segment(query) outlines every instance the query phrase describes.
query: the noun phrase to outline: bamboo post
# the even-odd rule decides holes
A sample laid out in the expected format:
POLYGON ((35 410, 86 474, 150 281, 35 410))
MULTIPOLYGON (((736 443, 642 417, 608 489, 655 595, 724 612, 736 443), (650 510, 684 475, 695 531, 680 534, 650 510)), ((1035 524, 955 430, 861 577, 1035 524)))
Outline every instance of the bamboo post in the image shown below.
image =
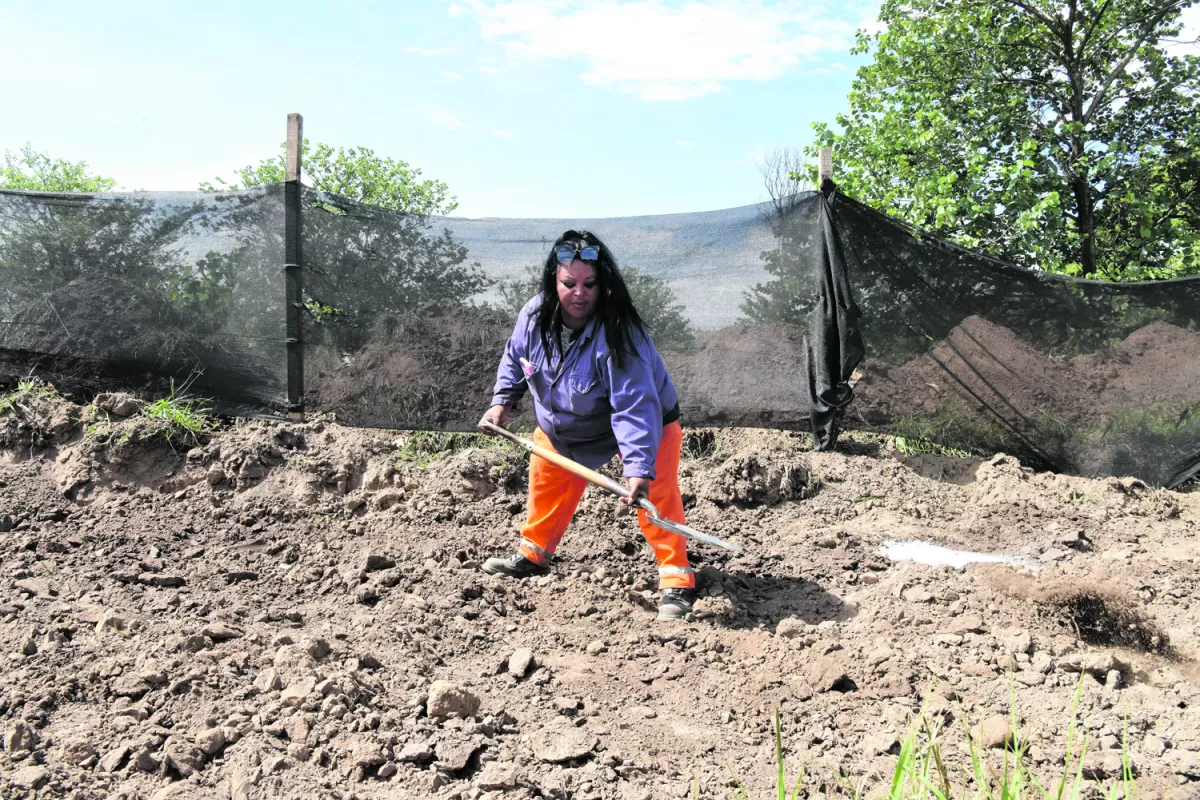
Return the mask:
POLYGON ((285 246, 286 324, 288 398, 287 419, 299 422, 304 420, 303 322, 303 280, 301 242, 301 190, 303 127, 302 114, 292 112, 287 119, 286 174, 284 195, 285 211, 285 246))

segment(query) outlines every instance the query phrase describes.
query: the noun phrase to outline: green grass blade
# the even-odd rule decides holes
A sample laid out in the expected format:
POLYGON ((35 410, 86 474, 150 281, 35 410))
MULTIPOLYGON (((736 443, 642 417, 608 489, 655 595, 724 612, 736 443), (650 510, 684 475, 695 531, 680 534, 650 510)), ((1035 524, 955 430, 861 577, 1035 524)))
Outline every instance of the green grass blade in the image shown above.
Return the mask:
POLYGON ((735 784, 735 789, 730 792, 736 797, 740 796, 741 800, 751 800, 737 777, 734 773, 727 761, 725 763, 726 768, 735 784))
POLYGON ((800 768, 791 796, 791 800, 798 800, 800 789, 806 773, 806 762, 802 762, 800 768))
POLYGON ((782 747, 781 725, 780 718, 779 709, 775 708, 774 723, 775 743, 777 767, 777 800, 787 800, 786 794, 787 792, 784 761, 782 747))

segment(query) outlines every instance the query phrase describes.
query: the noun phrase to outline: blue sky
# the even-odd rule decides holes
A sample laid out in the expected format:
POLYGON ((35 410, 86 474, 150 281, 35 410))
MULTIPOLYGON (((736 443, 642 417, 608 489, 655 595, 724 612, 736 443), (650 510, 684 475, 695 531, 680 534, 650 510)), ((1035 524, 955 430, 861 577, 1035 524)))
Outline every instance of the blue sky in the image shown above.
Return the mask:
POLYGON ((0 149, 16 150, 28 140, 40 152, 86 162, 127 189, 182 190, 275 153, 285 134, 287 112, 302 112, 308 138, 338 145, 366 145, 447 182, 460 203, 457 216, 596 217, 700 211, 750 204, 767 198, 756 162, 779 145, 801 146, 812 140, 808 123, 840 112, 859 58, 849 54, 855 28, 874 21, 879 0, 848 0, 832 4, 754 0, 432 0, 386 3, 218 2, 0 2, 0 75, 4 75, 0 149))

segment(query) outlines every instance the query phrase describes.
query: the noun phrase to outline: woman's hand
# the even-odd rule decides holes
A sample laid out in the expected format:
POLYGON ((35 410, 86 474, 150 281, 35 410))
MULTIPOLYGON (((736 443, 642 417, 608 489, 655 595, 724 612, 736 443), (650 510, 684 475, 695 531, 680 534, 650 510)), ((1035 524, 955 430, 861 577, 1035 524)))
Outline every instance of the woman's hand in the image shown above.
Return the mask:
POLYGON ((631 496, 620 498, 619 501, 631 506, 636 505, 638 500, 642 498, 648 498, 650 483, 650 479, 642 477, 627 477, 626 482, 631 496))
POLYGON ((482 423, 486 422, 499 427, 503 427, 507 424, 510 413, 510 407, 506 405, 496 405, 489 408, 480 420, 480 424, 481 430, 489 435, 498 435, 482 427, 482 423))

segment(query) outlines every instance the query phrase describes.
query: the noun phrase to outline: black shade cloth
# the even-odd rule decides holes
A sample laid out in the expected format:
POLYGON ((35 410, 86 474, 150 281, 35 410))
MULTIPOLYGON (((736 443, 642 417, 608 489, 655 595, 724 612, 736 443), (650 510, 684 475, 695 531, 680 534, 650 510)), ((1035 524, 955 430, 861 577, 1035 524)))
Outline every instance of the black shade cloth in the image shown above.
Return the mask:
MULTIPOLYGON (((920 439, 983 454, 1003 449, 1039 466, 1086 475, 1134 475, 1154 484, 1175 485, 1200 471, 1200 278, 1124 285, 1081 280, 1027 270, 947 244, 837 193, 807 192, 766 204, 701 213, 602 219, 469 219, 401 214, 304 189, 302 195, 303 300, 303 368, 305 410, 361 426, 472 431, 491 396, 497 362, 518 310, 533 294, 551 244, 565 229, 592 230, 611 248, 678 388, 683 423, 813 430, 818 448, 832 447, 841 425, 920 439)), ((0 378, 39 374, 67 391, 129 390, 159 396, 184 383, 223 413, 279 415, 288 405, 282 184, 239 192, 70 195, 0 192, 0 378)), ((527 408, 515 424, 532 424, 527 408)))
POLYGON ((842 244, 862 315, 862 334, 867 348, 845 424, 933 441, 979 453, 1006 451, 1044 468, 1092 476, 1131 475, 1157 485, 1175 486, 1200 471, 1200 278, 1137 283, 1100 282, 1023 269, 935 239, 847 197, 836 200, 837 237, 842 244))
POLYGON ((0 191, 0 376, 42 375, 63 391, 85 393, 124 390, 165 397, 175 387, 209 399, 214 410, 233 415, 269 414, 282 408, 286 395, 282 282, 282 186, 271 186, 234 194, 168 193, 107 193, 87 196, 0 191))

